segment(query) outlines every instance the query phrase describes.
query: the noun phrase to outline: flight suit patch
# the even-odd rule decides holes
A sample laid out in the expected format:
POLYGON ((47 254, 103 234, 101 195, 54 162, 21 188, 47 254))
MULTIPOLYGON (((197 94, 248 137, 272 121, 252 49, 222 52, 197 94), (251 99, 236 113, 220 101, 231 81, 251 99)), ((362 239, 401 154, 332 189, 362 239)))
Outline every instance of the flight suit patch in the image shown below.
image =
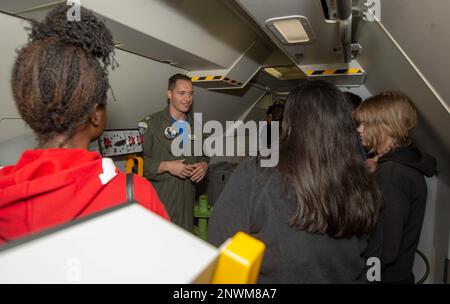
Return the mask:
POLYGON ((172 140, 180 133, 178 131, 175 127, 169 126, 164 129, 164 134, 167 139, 172 140))
POLYGON ((140 134, 143 135, 145 134, 148 128, 148 124, 145 122, 139 122, 138 125, 140 134))

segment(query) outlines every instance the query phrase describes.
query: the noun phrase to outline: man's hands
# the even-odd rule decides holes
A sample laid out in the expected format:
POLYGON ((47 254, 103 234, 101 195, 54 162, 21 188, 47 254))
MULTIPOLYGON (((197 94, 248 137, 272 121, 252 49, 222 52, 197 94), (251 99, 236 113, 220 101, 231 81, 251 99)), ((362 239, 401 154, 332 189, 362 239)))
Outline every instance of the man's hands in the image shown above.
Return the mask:
POLYGON ((184 164, 184 158, 183 160, 167 161, 162 161, 160 164, 158 172, 159 173, 169 172, 171 175, 184 179, 188 177, 191 177, 193 170, 194 170, 191 165, 184 164))
POLYGON ((208 165, 206 162, 196 163, 191 165, 185 164, 185 160, 165 161, 161 161, 159 168, 158 173, 168 172, 172 175, 183 179, 190 178, 193 182, 198 183, 203 179, 206 174, 208 169, 208 165))
POLYGON ((205 162, 199 162, 201 163, 196 163, 192 165, 193 169, 194 169, 192 173, 191 180, 196 183, 200 182, 203 179, 207 172, 208 168, 208 164, 205 162))

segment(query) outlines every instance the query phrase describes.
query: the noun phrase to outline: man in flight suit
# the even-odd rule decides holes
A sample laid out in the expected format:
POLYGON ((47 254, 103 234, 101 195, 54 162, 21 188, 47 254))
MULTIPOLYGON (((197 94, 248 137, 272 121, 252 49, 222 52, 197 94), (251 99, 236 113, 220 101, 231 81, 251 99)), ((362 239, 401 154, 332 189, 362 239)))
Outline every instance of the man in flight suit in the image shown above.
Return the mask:
POLYGON ((195 194, 195 184, 201 181, 207 174, 209 158, 205 156, 183 156, 177 157, 173 155, 171 150, 172 140, 177 136, 183 136, 184 131, 189 132, 188 128, 179 127, 178 122, 184 121, 190 124, 190 134, 184 134, 188 144, 193 144, 193 140, 201 140, 193 135, 194 120, 193 113, 189 113, 193 100, 193 87, 189 77, 182 74, 175 74, 169 79, 167 95, 168 99, 168 106, 163 110, 147 117, 138 124, 143 138, 144 156, 144 176, 152 183, 165 207, 172 222, 193 233, 195 194))

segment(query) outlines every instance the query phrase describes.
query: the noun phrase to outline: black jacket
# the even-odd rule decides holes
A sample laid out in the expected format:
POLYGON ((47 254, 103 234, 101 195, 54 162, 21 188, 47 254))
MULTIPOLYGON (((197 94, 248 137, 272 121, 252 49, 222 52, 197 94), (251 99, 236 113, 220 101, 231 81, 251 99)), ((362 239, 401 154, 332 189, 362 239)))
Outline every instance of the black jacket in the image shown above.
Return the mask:
POLYGON ((347 239, 335 239, 325 235, 320 235, 297 230, 287 223, 294 213, 296 208, 296 201, 295 194, 290 190, 285 177, 275 168, 260 168, 254 158, 242 163, 236 170, 225 187, 214 207, 209 223, 208 234, 208 241, 217 246, 222 244, 236 233, 242 231, 264 242, 266 247, 258 282, 263 283, 365 283, 365 259, 362 255, 373 256, 381 255, 381 248, 374 248, 377 252, 367 252, 367 237, 360 238, 354 237, 347 239))
POLYGON ((425 212, 427 193, 427 188, 424 176, 431 177, 436 173, 436 160, 431 156, 421 152, 413 146, 406 146, 398 149, 378 159, 378 168, 376 172, 376 179, 382 193, 385 205, 382 220, 383 231, 382 281, 386 283, 414 283, 414 278, 412 271, 416 249, 417 249, 425 212))

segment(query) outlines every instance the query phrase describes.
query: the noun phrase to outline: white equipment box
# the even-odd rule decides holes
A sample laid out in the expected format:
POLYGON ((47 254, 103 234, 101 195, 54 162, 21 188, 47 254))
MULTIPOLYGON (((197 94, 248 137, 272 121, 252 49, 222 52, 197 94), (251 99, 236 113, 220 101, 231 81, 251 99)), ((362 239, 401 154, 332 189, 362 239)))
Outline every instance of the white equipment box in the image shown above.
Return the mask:
POLYGON ((5 246, 0 248, 0 283, 175 283, 207 283, 211 281, 219 254, 219 250, 137 204, 126 205, 82 221, 32 239, 5 246))

